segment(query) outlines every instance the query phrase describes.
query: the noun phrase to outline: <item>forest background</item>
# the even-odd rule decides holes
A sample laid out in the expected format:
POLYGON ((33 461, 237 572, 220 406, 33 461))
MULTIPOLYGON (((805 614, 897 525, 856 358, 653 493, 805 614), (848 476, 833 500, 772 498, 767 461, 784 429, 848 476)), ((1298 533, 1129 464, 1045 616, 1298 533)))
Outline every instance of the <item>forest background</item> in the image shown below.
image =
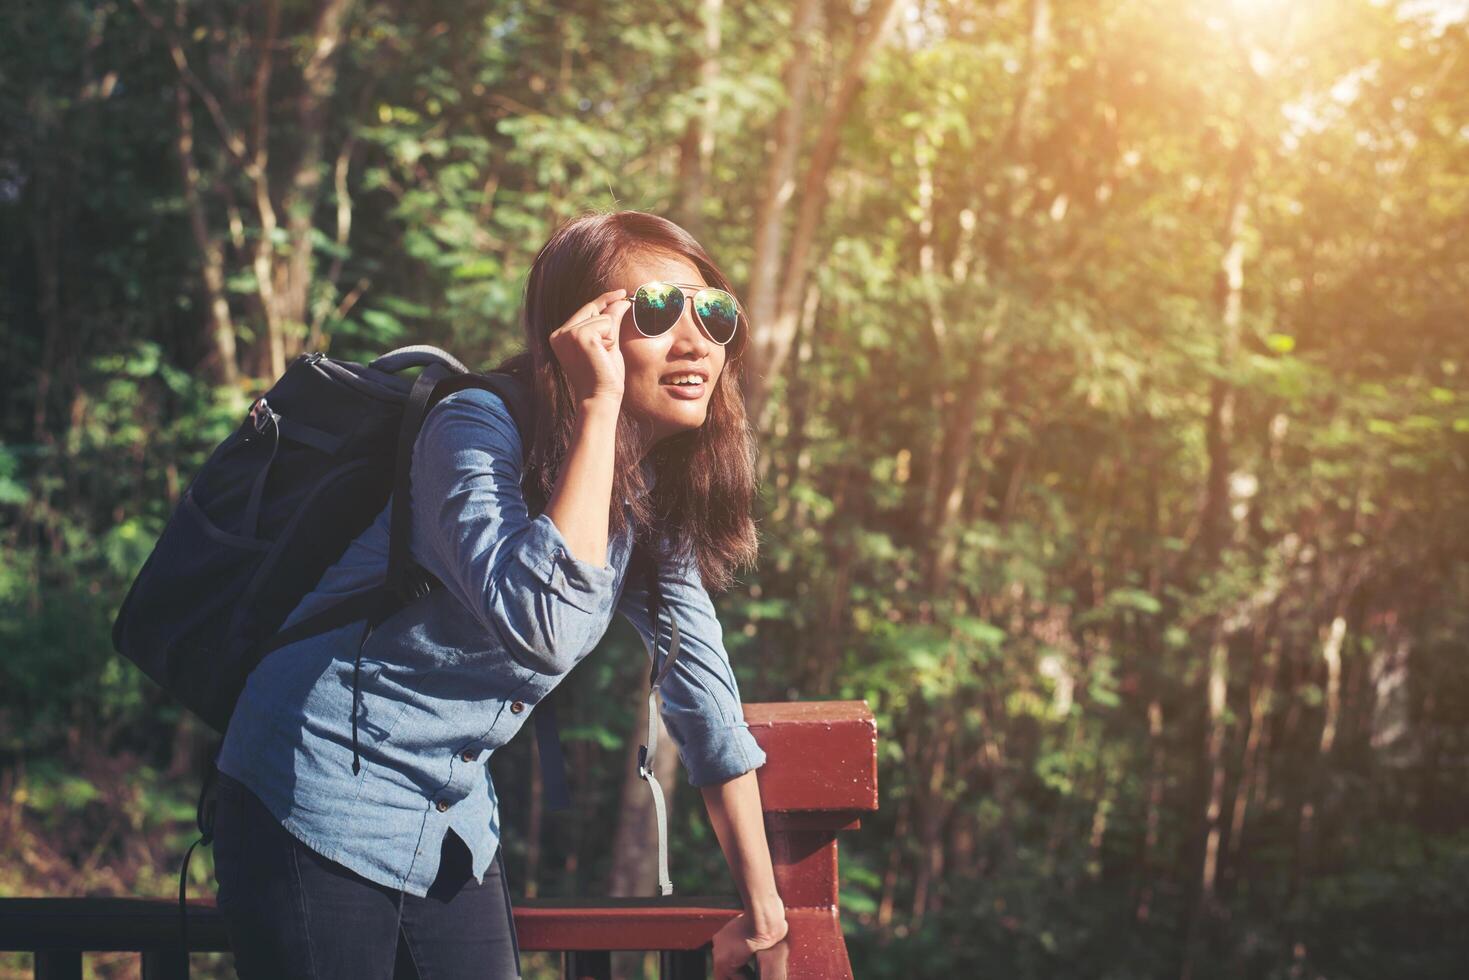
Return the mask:
MULTIPOLYGON (((170 894, 211 735, 110 650, 109 622, 192 472, 299 351, 363 360, 407 342, 434 342, 483 368, 519 347, 518 305, 530 259, 558 222, 593 207, 651 210, 684 223, 731 273, 750 314, 754 347, 745 385, 760 442, 762 561, 717 603, 745 701, 865 697, 878 716, 882 809, 842 843, 842 903, 859 977, 1456 977, 1469 952, 1469 328, 1469 34, 1464 3, 1346 0, 787 0, 777 3, 470 0, 4 0, 0 28, 0 813, 0 895, 170 894)), ((525 737, 495 756, 517 894, 650 893, 647 795, 630 771, 646 655, 624 623, 564 686, 578 809, 544 815, 525 737)), ((674 878, 683 894, 733 892, 696 793, 674 793, 674 878)), ((87 968, 111 977, 136 966, 100 955, 87 968)), ((213 888, 208 856, 194 863, 194 890, 213 888)))

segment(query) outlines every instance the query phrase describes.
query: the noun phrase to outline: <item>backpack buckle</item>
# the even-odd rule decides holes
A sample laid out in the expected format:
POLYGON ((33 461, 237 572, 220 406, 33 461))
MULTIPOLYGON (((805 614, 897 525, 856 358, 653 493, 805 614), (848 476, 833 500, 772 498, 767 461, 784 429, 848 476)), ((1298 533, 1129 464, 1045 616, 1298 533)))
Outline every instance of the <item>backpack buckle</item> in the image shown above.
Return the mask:
POLYGON ((248 420, 257 434, 263 434, 266 430, 267 425, 273 424, 279 417, 270 407, 266 398, 261 396, 252 405, 248 415, 248 420))
POLYGON ((398 588, 399 598, 404 602, 411 602, 424 597, 440 584, 437 578, 417 564, 413 564, 406 570, 398 588))

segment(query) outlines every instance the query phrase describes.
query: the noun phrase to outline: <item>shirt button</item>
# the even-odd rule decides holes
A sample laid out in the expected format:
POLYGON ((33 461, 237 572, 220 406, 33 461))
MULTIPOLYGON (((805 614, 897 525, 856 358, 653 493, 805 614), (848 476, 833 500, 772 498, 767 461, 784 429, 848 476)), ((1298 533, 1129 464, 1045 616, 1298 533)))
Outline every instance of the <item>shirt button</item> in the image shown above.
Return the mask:
POLYGON ((510 705, 512 713, 519 714, 524 710, 524 702, 517 700, 510 705))
POLYGON ((470 749, 466 749, 461 753, 460 757, 463 762, 470 763, 476 761, 477 757, 477 752, 470 749))
POLYGON ((436 809, 441 813, 445 812, 449 809, 450 805, 447 801, 440 799, 435 804, 436 809))

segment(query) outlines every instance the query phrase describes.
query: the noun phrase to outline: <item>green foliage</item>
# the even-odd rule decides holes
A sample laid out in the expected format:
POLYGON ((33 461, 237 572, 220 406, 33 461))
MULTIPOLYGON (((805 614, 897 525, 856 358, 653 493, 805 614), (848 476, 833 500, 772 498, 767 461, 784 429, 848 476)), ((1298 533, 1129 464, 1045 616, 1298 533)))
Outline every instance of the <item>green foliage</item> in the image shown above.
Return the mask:
MULTIPOLYGON (((865 698, 877 714, 882 808, 842 845, 844 923, 859 976, 1155 977, 1296 976, 1453 976, 1462 961, 1464 837, 1469 569, 1469 278, 1466 30, 1433 4, 1134 0, 906 5, 899 31, 879 46, 845 119, 811 250, 812 308, 773 387, 774 425, 761 435, 761 565, 717 602, 744 699, 865 698), (1200 901, 1215 742, 1222 782, 1215 895, 1200 901), (1338 616, 1345 625, 1335 680, 1325 646, 1338 616)), ((440 343, 479 366, 517 350, 526 271, 559 220, 591 208, 649 209, 685 222, 741 288, 749 286, 791 40, 791 4, 723 4, 718 76, 700 75, 702 6, 498 3, 393 5, 360 0, 346 24, 305 237, 265 229, 250 176, 196 90, 190 89, 198 212, 181 183, 176 66, 144 3, 21 5, 0 34, 0 191, 0 393, 0 782, 9 840, 0 889, 162 893, 193 816, 188 764, 204 738, 110 647, 110 619, 189 479, 271 375, 259 245, 311 251, 303 314, 280 328, 346 359, 402 344, 440 343), (190 223, 197 212, 218 252, 242 381, 212 382, 205 258, 190 223), (711 96, 719 106, 701 197, 683 199, 684 138, 711 96)), ((543 834, 542 885, 552 895, 600 890, 645 657, 636 637, 616 629, 565 685, 580 812, 543 834)), ((184 51, 227 126, 248 129, 259 25, 245 6, 185 4, 184 51)), ((286 5, 266 114, 272 193, 294 188, 311 5, 286 5)), ((810 189, 800 183, 868 8, 826 5, 816 36, 785 242, 810 189)), ((675 863, 684 893, 731 890, 711 830, 682 790, 674 803, 675 863)), ((513 856, 523 854, 530 752, 523 740, 495 756, 513 856)))

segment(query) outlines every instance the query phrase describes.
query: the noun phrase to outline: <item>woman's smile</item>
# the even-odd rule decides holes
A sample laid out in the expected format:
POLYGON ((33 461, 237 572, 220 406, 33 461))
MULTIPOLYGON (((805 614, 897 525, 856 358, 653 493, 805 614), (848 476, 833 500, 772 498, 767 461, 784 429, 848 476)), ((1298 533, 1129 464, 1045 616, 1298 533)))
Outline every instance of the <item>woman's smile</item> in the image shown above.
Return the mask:
POLYGON ((665 377, 662 383, 670 395, 676 398, 686 400, 697 400, 705 396, 708 387, 702 374, 692 373, 678 373, 665 377))

